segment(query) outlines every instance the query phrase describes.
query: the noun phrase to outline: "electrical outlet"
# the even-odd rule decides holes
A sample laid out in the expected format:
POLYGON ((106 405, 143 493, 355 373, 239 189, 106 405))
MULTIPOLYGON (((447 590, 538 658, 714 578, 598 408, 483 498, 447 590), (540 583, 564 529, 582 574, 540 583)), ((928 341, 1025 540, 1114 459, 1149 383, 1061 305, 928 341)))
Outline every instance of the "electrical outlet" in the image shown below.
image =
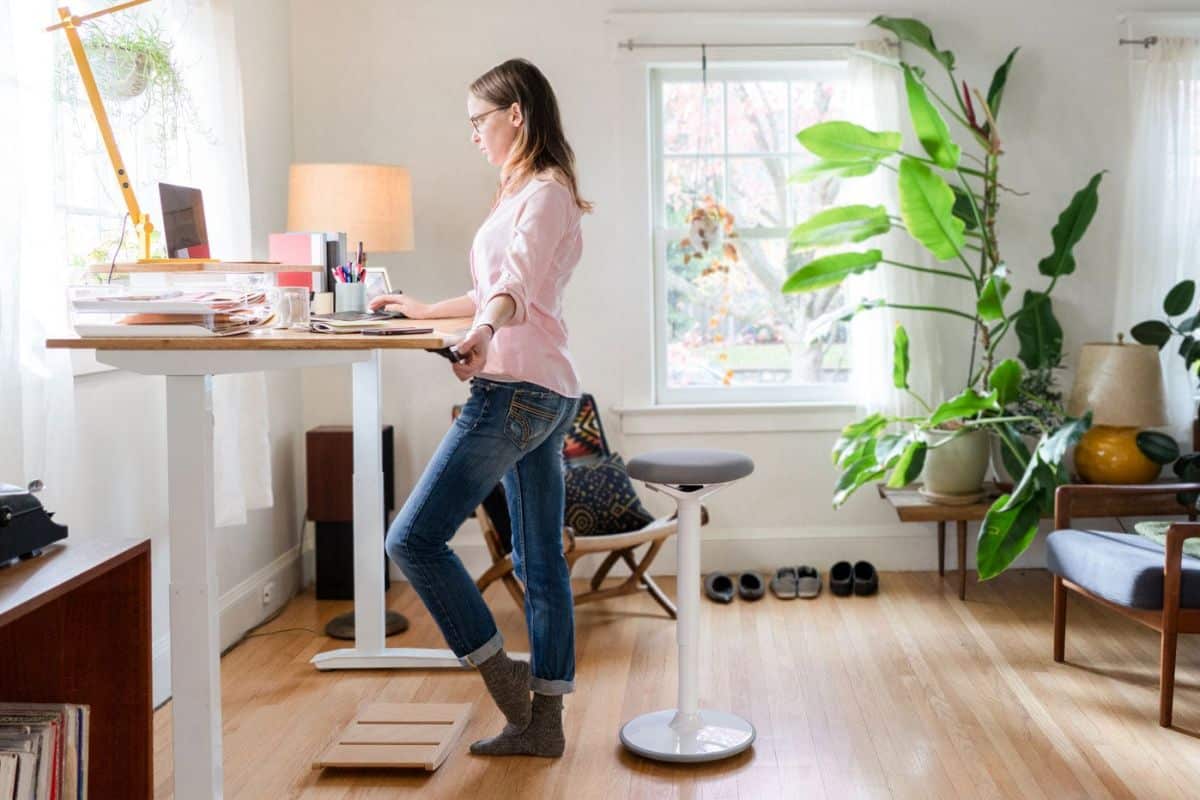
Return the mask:
POLYGON ((270 604, 274 595, 275 586, 274 582, 269 582, 263 587, 262 594, 262 603, 265 607, 270 604))

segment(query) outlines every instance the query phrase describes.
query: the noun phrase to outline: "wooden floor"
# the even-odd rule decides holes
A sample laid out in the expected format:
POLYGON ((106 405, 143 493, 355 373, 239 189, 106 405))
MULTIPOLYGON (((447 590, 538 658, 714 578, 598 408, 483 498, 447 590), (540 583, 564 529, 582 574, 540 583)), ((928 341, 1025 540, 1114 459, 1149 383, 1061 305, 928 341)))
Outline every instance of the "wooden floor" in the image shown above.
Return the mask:
MULTIPOLYGON (((1157 727, 1157 635, 1075 596, 1070 597, 1066 665, 1051 662, 1051 587, 1047 572, 1013 571, 990 583, 969 585, 970 600, 959 602, 953 580, 930 573, 884 573, 878 597, 837 599, 826 592, 817 600, 703 603, 701 705, 738 712, 756 723, 759 737, 752 750, 726 762, 690 767, 645 762, 622 751, 616 735, 622 722, 639 713, 674 705, 674 626, 648 597, 629 597, 586 606, 577 612, 577 692, 566 701, 567 754, 560 760, 481 758, 466 753, 467 742, 496 731, 502 723, 476 672, 318 672, 307 663, 314 653, 335 647, 334 641, 302 631, 248 639, 227 654, 222 663, 226 797, 245 798, 605 798, 976 798, 1196 798, 1200 791, 1200 637, 1181 638, 1175 731, 1157 727), (311 771, 310 762, 326 741, 364 703, 377 700, 478 703, 465 737, 438 772, 311 771)), ((412 619, 411 631, 389 640, 394 646, 444 646, 432 621, 405 583, 389 591, 389 604, 412 619)), ((263 631, 302 625, 316 629, 348 603, 316 602, 309 593, 296 599, 263 631)), ((171 797, 170 704, 155 713, 155 797, 171 797)), ((486 595, 511 650, 527 649, 522 618, 499 584, 486 595)))

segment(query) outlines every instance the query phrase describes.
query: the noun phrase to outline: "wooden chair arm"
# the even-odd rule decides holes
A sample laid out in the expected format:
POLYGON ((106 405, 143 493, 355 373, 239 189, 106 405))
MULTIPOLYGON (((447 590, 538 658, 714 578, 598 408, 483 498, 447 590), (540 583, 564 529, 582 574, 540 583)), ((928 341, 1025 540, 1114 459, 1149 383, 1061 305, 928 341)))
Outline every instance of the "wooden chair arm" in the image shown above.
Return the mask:
MULTIPOLYGON (((1057 487, 1055 494, 1055 529, 1064 529, 1070 527, 1071 519, 1071 501, 1078 496, 1128 496, 1162 494, 1172 494, 1184 492, 1200 492, 1200 483, 1177 482, 1163 483, 1120 485, 1090 484, 1067 484, 1057 487)), ((1185 513, 1182 508, 1180 513, 1185 513)))
POLYGON ((1181 563, 1184 543, 1186 539, 1200 537, 1200 522, 1175 522, 1168 527, 1165 545, 1164 564, 1164 589, 1163 593, 1164 627, 1171 626, 1172 630, 1177 624, 1177 619, 1181 598, 1181 563))

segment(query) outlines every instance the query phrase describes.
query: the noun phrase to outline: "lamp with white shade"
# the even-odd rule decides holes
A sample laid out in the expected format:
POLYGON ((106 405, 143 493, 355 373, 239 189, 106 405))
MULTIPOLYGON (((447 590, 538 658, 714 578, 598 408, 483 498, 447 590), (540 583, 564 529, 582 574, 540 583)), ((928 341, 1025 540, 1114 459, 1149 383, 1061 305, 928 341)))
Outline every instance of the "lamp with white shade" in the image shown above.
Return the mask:
POLYGON ((1075 466, 1081 478, 1089 483, 1112 484, 1132 484, 1154 481, 1162 467, 1145 456, 1137 446, 1136 438, 1139 431, 1167 424, 1164 386, 1157 347, 1138 344, 1126 344, 1119 335, 1117 343, 1087 343, 1081 349, 1076 377, 1067 405, 1068 415, 1079 417, 1089 410, 1093 413, 1093 426, 1082 436, 1075 450, 1075 466))

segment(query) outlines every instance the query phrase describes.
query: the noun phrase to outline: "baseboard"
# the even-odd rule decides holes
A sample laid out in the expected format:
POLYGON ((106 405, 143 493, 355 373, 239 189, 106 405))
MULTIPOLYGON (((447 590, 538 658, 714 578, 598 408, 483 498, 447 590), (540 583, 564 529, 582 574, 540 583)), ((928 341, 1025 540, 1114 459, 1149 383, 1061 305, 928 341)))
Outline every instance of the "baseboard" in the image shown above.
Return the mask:
MULTIPOLYGON (((219 600, 219 642, 221 651, 237 642, 245 632, 256 626, 283 607, 300 589, 300 546, 296 545, 222 595, 219 600), (269 581, 274 583, 271 601, 265 605, 262 601, 263 589, 269 581)), ((170 663, 170 633, 157 638, 153 645, 153 702, 156 707, 167 701, 171 696, 170 663)))
MULTIPOLYGON (((702 534, 701 567, 703 572, 756 570, 771 573, 780 565, 812 564, 824 573, 836 561, 868 560, 882 571, 925 571, 938 569, 936 525, 931 522, 847 526, 814 526, 801 528, 705 527, 702 534)), ((477 577, 491 565, 490 555, 477 524, 470 519, 455 536, 450 544, 471 575, 477 577)), ((676 549, 669 543, 661 552, 650 569, 651 575, 674 575, 676 571, 676 549)), ((1019 567, 1044 567, 1042 536, 1013 565, 1019 567)), ((592 576, 605 555, 595 554, 578 560, 572 574, 575 579, 592 576)), ((946 569, 957 568, 957 548, 954 527, 948 524, 945 558, 946 569)), ((975 549, 978 523, 970 523, 967 539, 967 567, 975 569, 975 549)), ((621 563, 610 572, 615 577, 629 575, 628 569, 621 563)), ((392 564, 393 579, 405 580, 403 574, 392 564)), ((1043 524, 1044 532, 1050 530, 1048 521, 1043 524)))

